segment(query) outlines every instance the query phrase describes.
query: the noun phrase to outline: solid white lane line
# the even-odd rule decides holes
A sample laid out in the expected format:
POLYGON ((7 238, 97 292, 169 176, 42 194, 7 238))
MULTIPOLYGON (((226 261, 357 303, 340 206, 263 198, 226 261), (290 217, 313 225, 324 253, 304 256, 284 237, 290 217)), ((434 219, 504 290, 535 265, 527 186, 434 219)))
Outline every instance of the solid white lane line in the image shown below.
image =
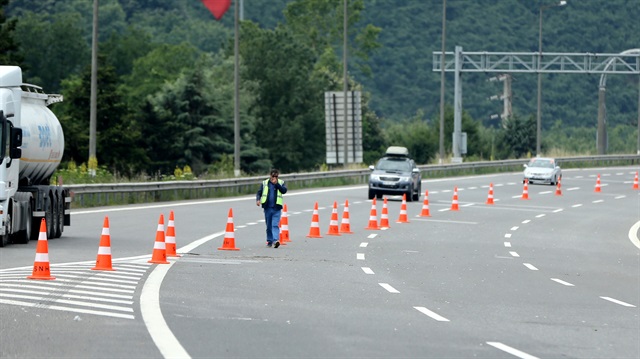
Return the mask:
POLYGON ((566 286, 574 286, 574 285, 568 282, 555 278, 550 278, 551 280, 566 286))
POLYGON ((635 307, 634 305, 618 300, 610 297, 600 296, 600 298, 623 306, 630 307, 635 307))
POLYGON ((400 293, 399 291, 394 288, 390 285, 386 283, 379 283, 380 287, 381 286, 389 292, 392 293, 400 293))
POLYGON ((514 257, 520 257, 518 253, 514 251, 510 251, 509 253, 514 257))
POLYGON ((420 307, 414 306, 415 309, 428 316, 438 321, 444 321, 448 322, 450 320, 435 313, 424 307, 420 307))
POLYGON ((369 274, 374 274, 374 272, 368 267, 361 267, 361 269, 362 269, 364 273, 369 274))
POLYGON ((149 333, 161 354, 164 358, 191 358, 169 328, 162 314, 160 306, 160 297, 159 293, 162 282, 167 273, 175 262, 170 262, 170 264, 157 265, 155 269, 151 272, 142 289, 140 300, 140 307, 143 320, 149 333))
POLYGON ((362 242, 360 245, 361 248, 364 248, 368 246, 368 243, 366 242, 362 242))
POLYGON ((363 253, 357 253, 357 260, 365 260, 365 254, 363 253))
POLYGON ((523 359, 538 359, 538 357, 536 357, 516 349, 499 342, 485 342, 488 344, 498 349, 523 359))
POLYGON ((523 263, 523 265, 527 267, 527 268, 531 270, 535 271, 539 270, 536 267, 529 263, 523 263))
POLYGON ((511 246, 511 243, 509 242, 504 242, 504 246, 508 248, 512 247, 511 246))

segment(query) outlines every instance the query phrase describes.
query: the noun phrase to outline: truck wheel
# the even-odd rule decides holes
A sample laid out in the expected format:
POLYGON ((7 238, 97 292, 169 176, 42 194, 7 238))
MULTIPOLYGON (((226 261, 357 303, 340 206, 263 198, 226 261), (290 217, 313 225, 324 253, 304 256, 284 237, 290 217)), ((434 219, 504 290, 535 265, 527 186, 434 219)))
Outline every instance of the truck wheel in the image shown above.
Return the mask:
POLYGON ((47 234, 47 239, 52 239, 54 238, 53 233, 53 220, 52 201, 50 197, 47 202, 45 213, 46 228, 47 234))
POLYGON ((9 244, 10 240, 11 224, 10 226, 11 220, 10 214, 7 214, 6 218, 7 224, 6 228, 5 229, 5 235, 0 235, 0 247, 4 247, 9 244))
POLYGON ((31 237, 32 225, 32 221, 33 221, 31 205, 30 201, 26 203, 26 210, 24 213, 26 214, 25 223, 25 229, 21 230, 14 234, 13 243, 25 244, 29 243, 31 237))
POLYGON ((60 192, 60 196, 58 200, 58 226, 56 229, 56 236, 57 238, 61 237, 64 230, 64 198, 60 192))

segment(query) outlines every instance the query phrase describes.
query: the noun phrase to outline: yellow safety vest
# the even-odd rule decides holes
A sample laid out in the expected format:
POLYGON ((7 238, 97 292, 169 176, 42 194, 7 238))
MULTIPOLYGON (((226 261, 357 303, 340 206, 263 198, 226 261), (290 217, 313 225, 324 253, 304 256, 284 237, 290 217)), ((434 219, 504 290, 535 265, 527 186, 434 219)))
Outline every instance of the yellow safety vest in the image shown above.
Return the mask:
MULTIPOLYGON (((261 199, 261 203, 263 204, 267 201, 269 188, 268 183, 269 183, 269 179, 268 179, 263 182, 263 189, 261 199)), ((282 193, 278 190, 276 190, 276 204, 282 206, 283 204, 283 197, 282 193)), ((278 179, 278 183, 282 185, 284 181, 278 179)))

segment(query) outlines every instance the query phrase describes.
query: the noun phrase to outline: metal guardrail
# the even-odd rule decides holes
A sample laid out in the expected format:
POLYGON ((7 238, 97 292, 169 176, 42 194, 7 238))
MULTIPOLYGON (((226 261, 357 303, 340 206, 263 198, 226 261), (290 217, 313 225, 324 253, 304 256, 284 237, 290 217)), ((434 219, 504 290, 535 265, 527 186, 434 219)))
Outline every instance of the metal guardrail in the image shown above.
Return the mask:
MULTIPOLYGON (((126 183, 88 184, 69 185, 65 186, 72 192, 73 202, 72 207, 82 207, 167 201, 182 199, 191 199, 210 198, 240 195, 248 195, 256 192, 260 182, 264 180, 265 176, 248 177, 227 179, 126 183)), ((511 160, 468 162, 454 164, 418 165, 424 178, 443 177, 468 173, 476 174, 515 171, 522 170, 522 165, 528 162, 527 158, 520 160, 511 160)), ((370 170, 368 169, 342 170, 319 172, 282 174, 281 178, 286 181, 290 189, 304 188, 311 187, 320 183, 332 185, 363 184, 368 182, 370 170)), ((602 156, 556 157, 557 162, 564 168, 640 164, 640 155, 606 155, 602 156)))

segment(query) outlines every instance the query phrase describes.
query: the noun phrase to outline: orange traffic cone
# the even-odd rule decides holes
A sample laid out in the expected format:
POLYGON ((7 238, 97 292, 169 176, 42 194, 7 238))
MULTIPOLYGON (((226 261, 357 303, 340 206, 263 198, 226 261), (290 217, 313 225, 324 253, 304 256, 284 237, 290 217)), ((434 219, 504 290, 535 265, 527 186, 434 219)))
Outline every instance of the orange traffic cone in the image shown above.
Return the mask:
POLYGON ((233 212, 231 208, 228 213, 228 217, 226 227, 225 234, 222 247, 219 247, 218 250, 240 250, 235 247, 235 241, 233 217, 233 212))
POLYGON ((401 203, 401 208, 398 220, 397 219, 396 223, 409 223, 407 213, 406 194, 403 194, 402 205, 401 203))
POLYGON ((349 203, 346 199, 343 212, 340 229, 340 233, 348 234, 352 234, 353 233, 350 229, 349 203))
POLYGON ((388 219, 388 214, 387 199, 385 196, 384 200, 381 215, 379 228, 382 229, 386 229, 390 228, 389 220, 388 219))
POLYGON ((636 172, 635 175, 633 184, 632 189, 637 190, 639 189, 639 185, 638 172, 636 172))
POLYGON ((601 192, 601 187, 600 174, 598 174, 597 177, 596 185, 594 191, 595 192, 601 192))
POLYGON ((280 241, 281 245, 286 245, 287 242, 291 242, 289 235, 287 206, 288 205, 284 204, 280 222, 279 227, 280 225, 280 241))
POLYGON ((486 203, 488 205, 493 205, 494 203, 494 198, 493 183, 490 183, 489 189, 488 196, 486 203))
POLYGON ((110 243, 110 238, 109 221, 107 216, 105 216, 101 237, 95 267, 91 270, 100 270, 113 271, 112 264, 112 259, 110 243))
POLYGON ((326 234, 331 235, 340 236, 338 224, 337 201, 334 201, 331 218, 329 228, 329 232, 326 234))
POLYGON ((457 211, 459 210, 458 199, 458 190, 456 185, 454 188, 454 192, 453 196, 452 203, 450 210, 453 211, 457 211))
POLYGON ((309 238, 323 238, 320 234, 319 223, 318 204, 319 203, 315 202, 314 209, 312 217, 312 222, 310 226, 310 230, 308 235, 306 236, 309 238))
POLYGON ((371 230, 379 230, 380 228, 378 227, 377 218, 377 211, 376 198, 374 197, 372 202, 372 206, 371 208, 369 222, 368 227, 364 228, 366 229, 371 230))
POLYGON ((523 200, 527 200, 529 199, 528 192, 528 179, 525 179, 523 187, 523 192, 521 198, 523 200))
POLYGON ((164 264, 170 264, 166 259, 166 247, 164 229, 164 215, 160 214, 158 225, 157 227, 156 238, 154 243, 154 247, 151 260, 148 261, 148 263, 164 264))
POLYGON ((425 190, 425 194, 423 203, 422 210, 419 216, 422 217, 430 217, 429 205, 428 196, 428 190, 425 190))
POLYGON ((47 280, 52 280, 56 278, 50 275, 50 266, 48 253, 47 230, 45 219, 41 219, 41 223, 35 257, 32 275, 26 278, 30 279, 47 280))
POLYGON ((561 178, 558 178, 557 182, 556 187, 555 195, 557 196, 561 196, 562 195, 561 184, 561 178))
POLYGON ((170 211, 169 219, 165 234, 166 256, 169 257, 180 257, 180 255, 176 253, 176 236, 175 229, 174 212, 170 211))

